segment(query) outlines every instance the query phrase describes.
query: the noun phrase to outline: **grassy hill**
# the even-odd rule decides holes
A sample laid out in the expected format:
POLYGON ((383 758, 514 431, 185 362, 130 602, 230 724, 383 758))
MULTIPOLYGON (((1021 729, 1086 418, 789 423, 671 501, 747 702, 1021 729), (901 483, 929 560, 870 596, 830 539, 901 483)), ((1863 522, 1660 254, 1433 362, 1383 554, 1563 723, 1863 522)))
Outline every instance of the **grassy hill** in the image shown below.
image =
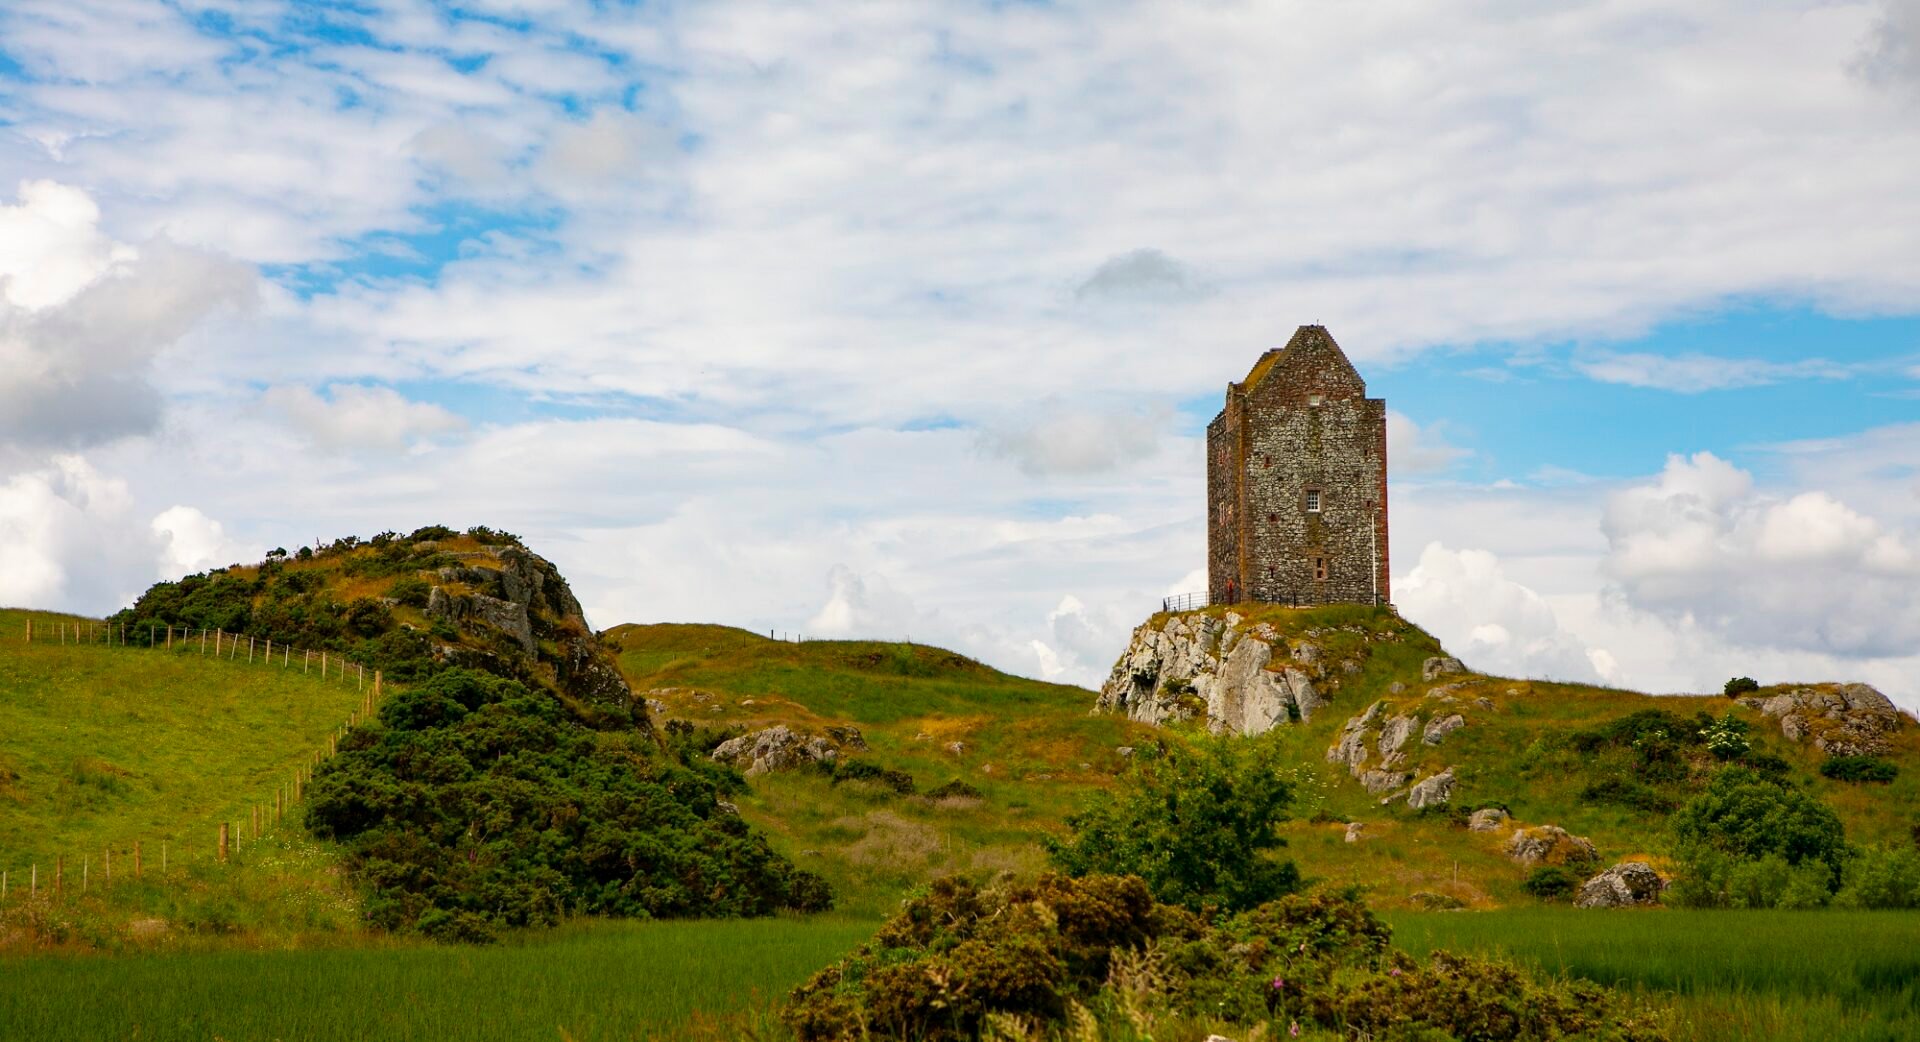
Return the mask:
MULTIPOLYGON (((1295 818, 1286 828, 1292 854, 1309 877, 1370 888, 1373 902, 1386 907, 1538 905, 1520 886, 1530 870, 1504 852, 1508 832, 1469 832, 1461 814, 1479 806, 1502 805, 1520 826, 1556 825, 1593 841, 1605 863, 1636 857, 1660 864, 1664 817, 1718 765, 1698 747, 1683 748, 1670 778, 1650 777, 1633 746, 1594 740, 1616 722, 1649 710, 1670 715, 1690 729, 1701 713, 1747 721, 1753 756, 1772 757, 1840 813, 1852 843, 1911 843, 1920 788, 1920 727, 1894 734, 1890 759, 1905 769, 1889 784, 1847 783, 1820 776, 1818 750, 1783 737, 1775 720, 1728 698, 1655 696, 1601 687, 1460 674, 1424 681, 1421 663, 1441 649, 1431 637, 1385 610, 1346 607, 1238 609, 1248 623, 1267 622, 1283 640, 1314 632, 1332 704, 1269 735, 1286 749, 1296 793, 1295 818), (1460 711, 1468 723, 1438 746, 1410 743, 1417 778, 1452 766, 1458 779, 1450 815, 1385 806, 1325 755, 1349 718, 1384 700, 1382 715, 1460 711), (1364 840, 1346 842, 1350 822, 1362 822, 1364 840), (1427 695, 1445 684, 1442 704, 1427 695)), ((1093 692, 1009 676, 948 652, 914 645, 829 641, 790 644, 724 626, 620 626, 609 633, 632 687, 663 706, 662 717, 748 732, 780 723, 815 733, 846 724, 859 728, 872 750, 852 755, 911 774, 920 793, 956 779, 978 788, 981 798, 934 800, 864 784, 837 784, 821 770, 800 770, 755 777, 741 811, 777 838, 783 849, 835 881, 851 909, 883 913, 909 888, 942 871, 1032 871, 1044 861, 1037 838, 1125 768, 1117 749, 1193 732, 1190 724, 1167 730, 1093 713, 1093 692)))

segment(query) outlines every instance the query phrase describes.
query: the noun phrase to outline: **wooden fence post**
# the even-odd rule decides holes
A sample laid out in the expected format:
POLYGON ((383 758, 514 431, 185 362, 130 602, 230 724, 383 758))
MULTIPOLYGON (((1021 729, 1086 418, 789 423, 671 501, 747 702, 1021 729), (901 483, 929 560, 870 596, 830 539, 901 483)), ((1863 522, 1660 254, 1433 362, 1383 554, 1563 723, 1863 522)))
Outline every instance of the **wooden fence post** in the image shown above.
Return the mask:
POLYGON ((253 663, 255 651, 255 637, 249 634, 249 664, 253 663))
POLYGON ((103 886, 110 888, 111 884, 111 851, 108 847, 103 853, 103 886))
POLYGON ((33 639, 33 619, 30 617, 26 619, 26 642, 31 643, 33 639))
POLYGON ((250 807, 251 819, 251 829, 252 837, 257 840, 260 834, 259 808, 257 804, 250 807))
POLYGON ((88 889, 90 870, 90 856, 83 855, 83 878, 82 893, 84 894, 88 889))
POLYGON ((162 873, 164 878, 168 871, 168 842, 163 839, 162 846, 162 873))
POLYGON ((228 859, 229 835, 229 828, 228 823, 222 822, 219 827, 218 836, 218 860, 224 864, 228 859))
POLYGON ((141 841, 135 840, 133 847, 133 856, 134 860, 133 864, 134 878, 138 881, 142 875, 142 846, 141 841))
POLYGON ((54 879, 54 891, 56 900, 60 899, 63 893, 64 871, 64 856, 57 854, 54 879))
POLYGON ((172 645, 173 627, 169 624, 166 641, 166 649, 170 652, 172 645))
POLYGON ((311 657, 311 652, 309 648, 303 652, 303 675, 309 672, 311 657))
POLYGON ((30 897, 37 898, 37 863, 33 863, 31 867, 30 897))

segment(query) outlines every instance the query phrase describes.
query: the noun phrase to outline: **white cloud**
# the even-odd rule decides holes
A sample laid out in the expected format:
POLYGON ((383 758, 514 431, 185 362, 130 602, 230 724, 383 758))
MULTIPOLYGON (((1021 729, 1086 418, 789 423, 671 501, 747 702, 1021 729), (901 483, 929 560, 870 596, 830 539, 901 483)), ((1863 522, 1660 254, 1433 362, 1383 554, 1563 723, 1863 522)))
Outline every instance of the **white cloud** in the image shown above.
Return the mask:
POLYGON ((1855 59, 1854 70, 1871 82, 1886 86, 1920 87, 1920 3, 1913 0, 1881 0, 1879 15, 1855 59))
POLYGON ((1597 666, 1611 659, 1597 657, 1582 641, 1561 626, 1552 607, 1532 589, 1507 577, 1498 556, 1485 550, 1454 550, 1436 542, 1426 546, 1412 571, 1394 582, 1395 602, 1406 617, 1430 631, 1474 669, 1494 674, 1592 682, 1604 678, 1597 666))
POLYGON ((1099 473, 1124 467, 1158 451, 1166 437, 1171 413, 1077 408, 1050 400, 1016 415, 1005 416, 990 423, 979 435, 981 447, 990 455, 1015 462, 1026 473, 1034 475, 1099 473))
POLYGON ((1819 358, 1788 362, 1776 362, 1760 359, 1720 357, 1694 354, 1672 356, 1638 352, 1603 352, 1576 359, 1573 367, 1590 378, 1604 382, 1691 394, 1708 391, 1766 385, 1791 380, 1814 379, 1840 380, 1852 377, 1857 368, 1819 358))
POLYGON ((1602 527, 1610 543, 1605 568, 1631 606, 1671 620, 1684 620, 1733 643, 1832 654, 1882 658, 1906 654, 1920 644, 1920 602, 1912 594, 1920 575, 1920 532, 1892 531, 1822 491, 1811 490, 1784 497, 1755 490, 1751 476, 1706 452, 1689 457, 1673 456, 1655 482, 1620 491, 1610 499, 1602 527))
POLYGON ((194 507, 175 505, 155 516, 149 527, 163 547, 158 573, 160 578, 169 579, 232 563, 258 559, 258 552, 228 539, 222 525, 194 507))
POLYGON ((1395 475, 1442 473, 1471 455, 1471 451, 1451 444, 1446 440, 1443 430, 1444 424, 1439 422, 1423 427, 1399 411, 1389 410, 1387 415, 1388 455, 1390 469, 1395 475))
POLYGON ((437 405, 411 401, 389 387, 333 384, 324 397, 309 388, 296 385, 271 388, 264 395, 262 401, 285 416, 291 424, 320 447, 331 450, 402 450, 422 439, 466 429, 465 420, 437 405))
POLYGON ((1187 266, 1159 249, 1141 248, 1111 257, 1101 263, 1075 290, 1075 296, 1082 300, 1107 300, 1129 303, 1179 300, 1199 295, 1206 291, 1205 285, 1187 266))

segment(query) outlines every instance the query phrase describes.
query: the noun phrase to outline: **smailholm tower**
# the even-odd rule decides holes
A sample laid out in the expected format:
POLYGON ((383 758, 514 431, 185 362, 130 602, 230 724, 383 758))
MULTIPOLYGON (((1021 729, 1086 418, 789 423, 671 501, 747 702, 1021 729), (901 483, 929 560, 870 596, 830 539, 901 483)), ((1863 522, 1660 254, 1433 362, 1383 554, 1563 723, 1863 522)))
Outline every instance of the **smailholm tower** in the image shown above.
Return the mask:
POLYGON ((1209 601, 1217 604, 1247 601, 1302 605, 1389 602, 1386 410, 1384 400, 1367 398, 1364 381, 1324 326, 1302 325, 1284 347, 1264 352, 1243 381, 1228 384, 1223 410, 1208 426, 1209 601))

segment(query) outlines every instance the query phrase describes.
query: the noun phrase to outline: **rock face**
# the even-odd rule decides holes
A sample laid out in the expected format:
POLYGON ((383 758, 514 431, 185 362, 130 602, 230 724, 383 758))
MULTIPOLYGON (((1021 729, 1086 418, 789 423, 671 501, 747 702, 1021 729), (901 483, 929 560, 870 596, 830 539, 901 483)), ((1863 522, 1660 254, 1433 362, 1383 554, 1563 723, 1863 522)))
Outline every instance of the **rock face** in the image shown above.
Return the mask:
POLYGON ((1447 804, 1450 800, 1455 783, 1454 767, 1450 766, 1443 771, 1416 783, 1407 793, 1407 801, 1409 806, 1416 809, 1447 804))
POLYGON ((490 642, 493 652, 445 646, 440 657, 551 686, 583 714, 603 723, 650 725, 644 702, 636 700, 610 653, 588 626, 579 603, 553 564, 518 545, 497 545, 458 554, 461 563, 437 569, 425 611, 428 618, 471 634, 498 634, 490 642))
POLYGON ((1466 672, 1464 665, 1456 658, 1449 656, 1434 656, 1426 659, 1423 664, 1422 672, 1424 680, 1429 682, 1446 675, 1462 673, 1466 672))
POLYGON ((716 761, 744 767, 744 774, 753 776, 836 760, 838 752, 834 744, 825 738, 793 731, 785 725, 775 726, 729 740, 716 747, 709 756, 716 761))
POLYGON ((1572 835, 1556 825, 1542 825, 1530 828, 1517 829, 1510 838, 1505 849, 1510 858, 1524 866, 1586 864, 1598 860, 1597 850, 1588 839, 1572 835))
POLYGON ((1469 831, 1484 832, 1497 831, 1505 826, 1509 819, 1508 813, 1498 808, 1485 808, 1472 812, 1468 825, 1469 831))
POLYGON ((1096 710, 1121 713, 1141 722, 1157 723, 1203 717, 1215 733, 1255 734, 1310 717, 1329 702, 1321 688, 1327 686, 1321 649, 1306 638, 1289 642, 1267 623, 1248 624, 1236 613, 1215 616, 1200 612, 1172 613, 1138 628, 1101 691, 1096 710))
POLYGON ((1817 749, 1830 756, 1883 754, 1889 749, 1888 736, 1902 728, 1905 719, 1888 698, 1867 684, 1843 684, 1818 687, 1799 688, 1768 696, 1747 696, 1739 701, 1777 719, 1783 735, 1796 742, 1810 738, 1817 749))
POLYGON ((1585 882, 1576 895, 1575 906, 1582 908, 1613 908, 1655 904, 1666 885, 1659 875, 1646 862, 1630 861, 1614 865, 1585 882))
POLYGON ((1428 723, 1423 733, 1423 744, 1430 746, 1438 746, 1450 734, 1466 725, 1465 717, 1456 713, 1445 717, 1436 717, 1428 723))

